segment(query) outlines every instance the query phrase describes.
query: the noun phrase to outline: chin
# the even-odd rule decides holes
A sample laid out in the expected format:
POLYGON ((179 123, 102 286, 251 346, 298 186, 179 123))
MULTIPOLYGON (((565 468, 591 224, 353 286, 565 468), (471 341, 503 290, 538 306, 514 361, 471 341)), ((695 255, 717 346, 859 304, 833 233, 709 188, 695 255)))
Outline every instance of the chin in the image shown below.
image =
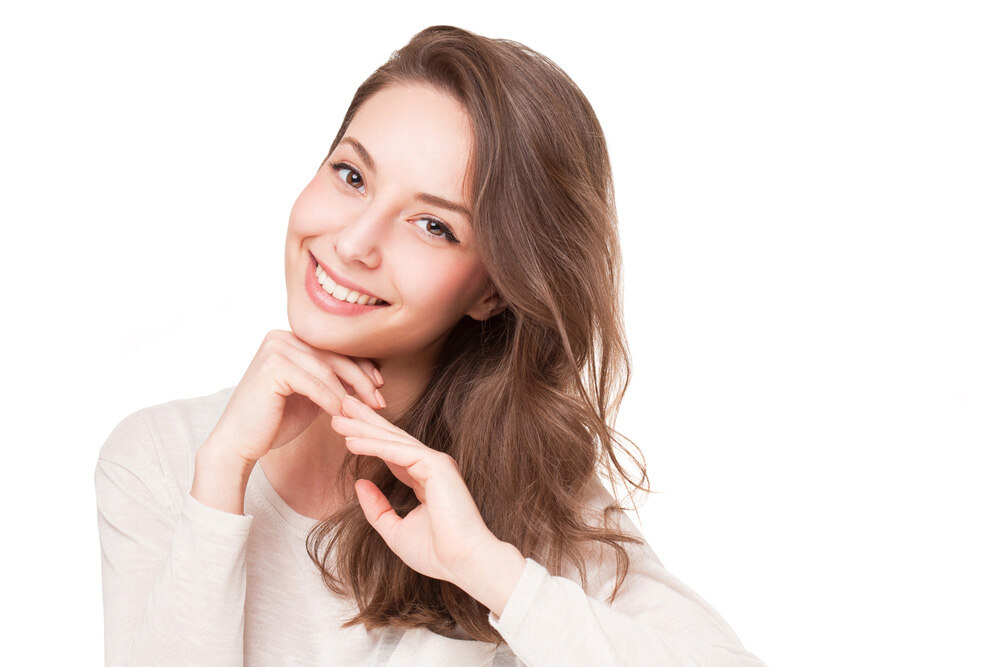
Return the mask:
POLYGON ((354 357, 365 357, 374 356, 375 351, 371 343, 371 335, 355 335, 350 326, 330 322, 319 317, 296 317, 289 313, 290 330, 297 337, 306 343, 316 348, 354 357))

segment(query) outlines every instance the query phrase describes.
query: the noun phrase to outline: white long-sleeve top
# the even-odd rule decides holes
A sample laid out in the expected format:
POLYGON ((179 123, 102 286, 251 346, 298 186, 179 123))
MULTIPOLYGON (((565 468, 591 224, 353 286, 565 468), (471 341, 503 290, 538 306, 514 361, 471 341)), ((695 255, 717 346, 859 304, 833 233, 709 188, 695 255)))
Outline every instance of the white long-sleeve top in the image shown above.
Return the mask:
MULTIPOLYGON (((729 624, 704 600, 666 570, 648 545, 627 545, 632 565, 619 593, 611 604, 604 602, 616 583, 616 559, 600 556, 588 562, 586 591, 575 567, 565 576, 555 576, 530 557, 499 618, 492 611, 487 618, 507 642, 494 650, 494 644, 468 639, 464 632, 448 637, 423 629, 365 631, 364 626, 339 627, 358 607, 327 590, 305 547, 306 534, 318 521, 295 512, 270 485, 259 464, 251 471, 242 516, 209 507, 190 496, 196 452, 216 424, 235 386, 209 395, 172 401, 140 409, 121 420, 101 447, 94 474, 102 565, 106 665, 471 665, 596 665, 762 667, 763 663, 745 649, 729 624)), ((595 475, 592 505, 599 512, 612 498, 595 475)), ((618 511, 618 526, 642 537, 629 518, 618 511)))

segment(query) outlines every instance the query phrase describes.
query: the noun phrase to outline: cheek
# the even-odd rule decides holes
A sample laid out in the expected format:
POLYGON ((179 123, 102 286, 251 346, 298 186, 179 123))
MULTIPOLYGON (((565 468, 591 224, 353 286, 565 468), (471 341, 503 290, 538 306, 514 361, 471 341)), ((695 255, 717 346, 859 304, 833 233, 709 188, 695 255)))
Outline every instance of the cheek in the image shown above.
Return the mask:
POLYGON ((336 203, 320 182, 321 174, 314 178, 298 196, 292 206, 289 219, 289 233, 298 236, 308 236, 320 233, 329 228, 331 211, 335 210, 336 203))
POLYGON ((409 264, 405 277, 406 284, 405 295, 409 304, 427 310, 439 312, 442 317, 451 318, 467 309, 475 297, 480 276, 475 266, 467 261, 442 261, 439 253, 429 254, 427 264, 409 264))

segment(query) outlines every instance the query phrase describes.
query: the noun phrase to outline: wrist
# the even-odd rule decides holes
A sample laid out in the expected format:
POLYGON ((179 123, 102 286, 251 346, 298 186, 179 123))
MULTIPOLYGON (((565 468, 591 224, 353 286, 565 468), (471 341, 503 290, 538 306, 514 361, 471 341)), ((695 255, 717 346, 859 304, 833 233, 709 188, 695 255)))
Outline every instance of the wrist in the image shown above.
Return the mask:
POLYGON ((236 453, 229 447, 210 436, 199 448, 196 453, 196 462, 201 462, 222 474, 240 477, 248 478, 257 461, 251 461, 236 453))
POLYGON ((494 538, 486 543, 455 577, 454 583, 488 608, 499 617, 502 613, 508 599, 527 566, 527 561, 516 545, 494 538))
POLYGON ((212 446, 207 441, 199 448, 195 458, 195 468, 190 495, 204 505, 233 514, 243 515, 246 489, 253 466, 241 458, 224 449, 212 446))

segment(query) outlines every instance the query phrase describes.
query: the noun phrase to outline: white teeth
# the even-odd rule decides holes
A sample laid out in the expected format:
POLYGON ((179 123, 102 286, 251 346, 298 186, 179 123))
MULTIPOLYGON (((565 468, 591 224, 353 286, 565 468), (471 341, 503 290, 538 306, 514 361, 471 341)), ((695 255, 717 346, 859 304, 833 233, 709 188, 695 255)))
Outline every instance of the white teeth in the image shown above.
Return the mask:
POLYGON ((362 294, 353 290, 349 290, 345 287, 338 284, 326 275, 324 270, 317 263, 316 274, 319 283, 323 286, 324 290, 336 298, 351 303, 357 303, 361 305, 381 305, 385 302, 373 296, 362 294))

